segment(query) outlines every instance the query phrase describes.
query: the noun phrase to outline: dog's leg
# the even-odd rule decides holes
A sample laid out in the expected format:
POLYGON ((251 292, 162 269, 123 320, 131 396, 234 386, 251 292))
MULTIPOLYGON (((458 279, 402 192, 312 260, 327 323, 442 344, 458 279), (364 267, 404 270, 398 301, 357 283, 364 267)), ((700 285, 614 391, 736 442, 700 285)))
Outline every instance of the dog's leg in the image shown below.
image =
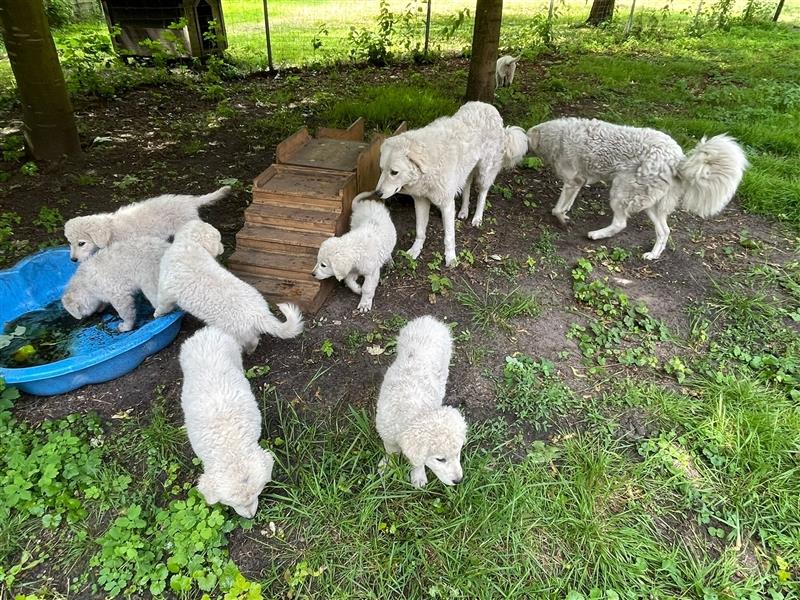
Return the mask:
POLYGON ((569 218, 566 213, 569 211, 582 187, 586 181, 579 179, 574 179, 569 181, 565 181, 558 201, 556 205, 552 210, 552 214, 558 219, 561 224, 566 226, 569 222, 569 218))
POLYGON ((444 232, 445 263, 447 267, 454 267, 457 263, 455 244, 455 201, 452 197, 441 206, 441 210, 444 232))
POLYGON ((430 206, 430 201, 426 198, 420 198, 414 197, 415 206, 416 228, 416 237, 412 246, 407 253, 414 259, 418 258, 424 245, 429 218, 430 206))
POLYGON ((410 480, 414 487, 419 488, 424 487, 427 483, 427 478, 424 464, 420 466, 414 466, 411 472, 410 476, 410 480))
POLYGON ((357 283, 358 274, 352 274, 347 275, 345 279, 345 283, 349 289, 355 293, 360 295, 362 292, 362 286, 357 283))
POLYGON ((643 254, 642 258, 646 260, 655 260, 659 258, 666 246, 670 233, 670 229, 667 222, 667 216, 658 210, 656 206, 645 210, 648 216, 654 224, 656 233, 656 241, 651 251, 643 254))
POLYGON ((478 190, 478 195, 475 212, 473 217, 472 224, 475 227, 481 227, 487 194, 499 171, 501 164, 498 162, 494 167, 487 171, 485 164, 479 165, 476 179, 476 183, 478 190))
POLYGON ((380 270, 376 268, 376 270, 366 275, 364 281, 362 288, 362 295, 361 300, 358 306, 358 311, 363 313, 371 310, 374 296, 380 277, 380 270))
POLYGON ((623 208, 613 207, 613 216, 612 223, 603 229, 591 231, 587 234, 590 239, 596 240, 611 237, 624 230, 627 224, 627 215, 623 208))
POLYGON ((477 170, 473 169, 466 181, 462 194, 462 199, 461 208, 458 214, 458 219, 464 220, 468 217, 471 189, 476 171, 477 170))
POLYGON ((135 301, 132 296, 127 295, 123 297, 112 298, 110 303, 119 316, 123 320, 118 327, 119 332, 126 332, 132 330, 135 324, 136 312, 135 301))

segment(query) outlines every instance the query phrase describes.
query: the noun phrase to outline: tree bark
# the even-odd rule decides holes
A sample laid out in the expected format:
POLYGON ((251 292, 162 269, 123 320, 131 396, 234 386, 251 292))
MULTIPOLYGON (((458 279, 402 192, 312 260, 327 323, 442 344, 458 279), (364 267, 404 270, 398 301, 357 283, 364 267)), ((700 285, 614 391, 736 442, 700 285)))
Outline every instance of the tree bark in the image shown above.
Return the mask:
POLYGON ((29 151, 35 159, 49 160, 80 153, 80 144, 72 107, 54 43, 44 9, 43 0, 0 0, 0 19, 7 51, 23 107, 24 135, 29 151))
POLYGON ((491 103, 494 97, 496 63, 498 56, 500 29, 502 18, 502 0, 477 0, 472 45, 472 53, 466 93, 467 100, 478 100, 491 103))
POLYGON ((587 22, 590 25, 596 26, 611 20, 613 16, 615 5, 615 0, 593 0, 593 2, 587 22))
POLYGON ((777 7, 772 20, 775 22, 777 22, 780 16, 784 4, 784 0, 779 0, 777 7))

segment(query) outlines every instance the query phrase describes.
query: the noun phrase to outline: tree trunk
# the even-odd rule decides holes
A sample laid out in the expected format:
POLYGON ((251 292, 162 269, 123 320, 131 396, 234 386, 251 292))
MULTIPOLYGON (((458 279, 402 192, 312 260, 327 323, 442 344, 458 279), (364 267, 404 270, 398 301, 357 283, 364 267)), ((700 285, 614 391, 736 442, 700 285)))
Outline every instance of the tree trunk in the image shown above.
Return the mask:
POLYGON ((772 20, 775 22, 777 22, 779 18, 784 4, 784 0, 779 0, 777 7, 772 20))
POLYGON ((6 49, 17 84, 19 96, 23 105, 24 135, 29 150, 35 159, 49 160, 80 153, 80 144, 72 107, 43 5, 43 0, 0 0, 0 24, 3 30, 6 49))
POLYGON ((593 2, 587 23, 591 25, 596 26, 611 20, 613 16, 615 5, 615 0, 593 0, 593 2))
POLYGON ((502 0, 477 0, 476 7, 472 46, 472 51, 466 96, 467 100, 478 100, 491 103, 494 97, 496 63, 498 56, 500 29, 502 18, 502 0))

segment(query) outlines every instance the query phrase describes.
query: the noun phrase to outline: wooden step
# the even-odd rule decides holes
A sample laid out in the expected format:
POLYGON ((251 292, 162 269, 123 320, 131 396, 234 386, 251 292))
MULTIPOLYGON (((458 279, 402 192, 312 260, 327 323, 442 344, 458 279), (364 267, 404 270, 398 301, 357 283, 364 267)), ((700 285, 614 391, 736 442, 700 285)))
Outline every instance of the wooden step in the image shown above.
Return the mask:
POLYGON ((287 277, 280 277, 260 276, 248 274, 240 274, 241 278, 255 287, 272 303, 293 302, 299 305, 304 312, 315 313, 321 306, 327 296, 336 284, 332 279, 310 282, 297 280, 287 277))
POLYGON ((291 253, 270 250, 266 251, 258 248, 239 247, 229 259, 228 263, 232 270, 239 272, 248 272, 248 265, 279 270, 287 272, 311 273, 316 265, 317 252, 309 253, 291 253))
POLYGON ((253 204, 246 210, 245 217, 246 222, 256 225, 264 225, 300 231, 315 231, 332 235, 336 232, 338 220, 341 216, 341 210, 337 211, 263 204, 253 204))
POLYGON ((330 203, 341 203, 343 198, 355 196, 356 184, 356 177, 355 173, 303 167, 281 164, 272 164, 254 180, 253 189, 254 202, 282 196, 295 197, 307 203, 315 203, 321 208, 325 208, 330 203))
POLYGON ((277 246, 290 246, 312 248, 316 251, 324 240, 330 237, 330 234, 312 231, 304 231, 288 230, 266 225, 257 225, 245 223, 244 227, 237 233, 237 248, 239 243, 246 243, 252 248, 257 247, 267 249, 273 249, 277 246))
POLYGON ((265 264, 260 261, 260 257, 254 257, 252 251, 242 251, 240 254, 238 250, 228 259, 228 264, 232 271, 238 274, 278 278, 282 278, 311 283, 316 283, 319 281, 312 274, 314 264, 309 268, 305 268, 296 270, 292 269, 285 269, 274 263, 270 264, 265 264))

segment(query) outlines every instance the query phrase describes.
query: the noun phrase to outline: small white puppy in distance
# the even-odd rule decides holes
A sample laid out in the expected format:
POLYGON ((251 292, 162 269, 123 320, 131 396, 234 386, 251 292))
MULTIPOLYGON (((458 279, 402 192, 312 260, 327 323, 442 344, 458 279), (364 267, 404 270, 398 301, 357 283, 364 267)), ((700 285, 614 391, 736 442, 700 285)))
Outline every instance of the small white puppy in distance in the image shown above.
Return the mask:
POLYGON ((181 226, 191 220, 198 219, 198 208, 213 203, 227 196, 231 190, 230 186, 225 186, 209 194, 199 196, 185 195, 163 195, 122 207, 115 212, 76 217, 67 221, 64 227, 64 233, 70 245, 70 256, 73 261, 83 261, 99 249, 104 248, 116 242, 143 236, 150 236, 167 240, 174 235, 181 226))
POLYGON ((96 253, 80 264, 70 280, 62 297, 62 304, 69 314, 78 320, 91 315, 105 305, 110 303, 122 320, 118 328, 122 332, 134 329, 136 314, 135 296, 140 290, 153 306, 157 306, 158 281, 161 258, 170 245, 167 241, 152 237, 142 237, 117 243, 96 253))
POLYGON ((354 293, 362 295, 357 310, 363 313, 371 310, 375 292, 379 282, 381 267, 392 260, 392 253, 396 243, 397 235, 389 211, 381 202, 364 200, 375 193, 370 191, 358 195, 353 201, 349 232, 339 237, 328 238, 322 242, 313 274, 320 281, 334 275, 338 281, 343 281, 354 293), (358 284, 358 276, 364 276, 363 286, 358 284))
MULTIPOLYGON (((451 117, 443 117, 422 128, 406 132, 386 139, 381 145, 380 156, 381 174, 375 191, 385 199, 401 191, 414 197, 416 224, 416 238, 408 253, 415 260, 421 252, 425 241, 431 203, 441 210, 444 232, 444 253, 446 266, 454 266, 456 262, 455 231, 455 196, 462 191, 463 202, 468 206, 471 186, 474 182, 478 189, 478 197, 472 225, 477 227, 481 225, 487 193, 501 168, 504 146, 503 121, 497 109, 488 104, 480 102, 467 102, 451 117)), ((458 217, 467 217, 463 210, 458 217)))
POLYGON ((203 464, 203 472, 198 481, 197 488, 208 504, 220 503, 232 507, 241 517, 252 518, 257 511, 259 494, 271 479, 274 460, 272 454, 259 446, 261 431, 261 415, 243 370, 240 346, 236 340, 221 330, 206 326, 188 339, 181 347, 179 359, 184 377, 181 398, 187 434, 193 450, 203 464))
POLYGON ((496 88, 510 86, 513 82, 514 77, 517 64, 521 57, 522 56, 514 57, 508 54, 497 58, 495 75, 496 81, 496 88))
POLYGON ((285 339, 296 337, 303 331, 302 315, 297 305, 286 303, 277 305, 287 320, 282 323, 272 314, 266 301, 258 290, 238 278, 218 263, 216 259, 224 250, 219 231, 212 226, 199 220, 194 220, 179 229, 172 244, 162 258, 159 278, 158 303, 154 316, 160 316, 173 310, 176 305, 201 320, 222 330, 231 335, 250 353, 256 348, 261 334, 265 333, 285 339))
POLYGON ((560 197, 552 212, 563 225, 568 221, 567 214, 582 187, 600 181, 610 183, 610 203, 614 218, 609 226, 588 233, 588 237, 595 240, 611 237, 624 229, 630 216, 644 211, 653 222, 656 232, 656 241, 651 251, 643 254, 645 260, 657 260, 665 249, 670 233, 667 218, 678 207, 704 218, 718 214, 732 199, 748 163, 742 148, 728 135, 718 135, 709 139, 703 138, 691 152, 685 155, 678 143, 665 133, 653 129, 621 126, 594 119, 562 118, 536 125, 528 131, 530 151, 552 167, 564 184, 560 197))
POLYGON ((382 384, 377 405, 376 427, 388 454, 402 452, 412 465, 410 480, 415 487, 423 487, 427 482, 425 467, 429 468, 444 485, 458 484, 464 478, 460 460, 467 429, 465 420, 456 408, 442 405, 445 394, 453 343, 450 328, 432 316, 424 316, 413 320, 400 330, 397 340, 397 357, 387 371, 382 384))

